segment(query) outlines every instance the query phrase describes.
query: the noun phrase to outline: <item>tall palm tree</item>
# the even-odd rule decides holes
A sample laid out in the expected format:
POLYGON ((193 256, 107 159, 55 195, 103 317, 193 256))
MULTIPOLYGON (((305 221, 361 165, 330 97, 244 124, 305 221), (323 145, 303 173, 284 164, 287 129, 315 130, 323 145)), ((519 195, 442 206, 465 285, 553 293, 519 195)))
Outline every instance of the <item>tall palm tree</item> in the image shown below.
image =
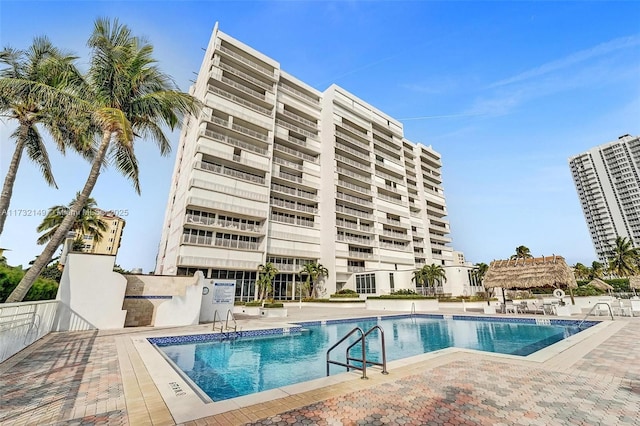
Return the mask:
POLYGON ((272 282, 279 272, 273 263, 267 262, 268 263, 259 265, 258 270, 258 279, 256 283, 258 286, 259 300, 264 300, 272 290, 272 282))
POLYGON ((137 137, 149 138, 156 143, 162 155, 167 155, 170 150, 170 144, 162 128, 163 124, 172 129, 178 126, 185 114, 196 114, 200 105, 195 98, 178 90, 171 78, 159 69, 153 57, 153 47, 144 40, 133 36, 130 29, 116 20, 97 19, 87 45, 92 49, 90 65, 87 77, 87 87, 84 96, 84 113, 99 130, 101 139, 86 182, 68 216, 63 221, 42 253, 7 300, 11 302, 22 300, 40 272, 49 261, 73 225, 73 213, 79 212, 91 194, 103 166, 107 163, 113 163, 123 175, 132 181, 135 191, 140 193, 138 174, 139 168, 134 152, 134 142, 137 137))
MULTIPOLYGON (((83 244, 83 235, 89 235, 95 242, 100 242, 102 239, 103 232, 107 231, 108 227, 107 223, 96 213, 97 203, 91 196, 86 201, 80 213, 76 215, 72 228, 76 235, 76 239, 83 244)), ((51 239, 66 216, 70 214, 70 209, 81 194, 78 193, 72 202, 67 206, 61 205, 53 206, 37 228, 37 232, 45 232, 37 240, 37 244, 44 244, 51 239)))
POLYGON ((473 268, 472 273, 476 278, 479 283, 482 283, 484 277, 488 270, 489 266, 485 263, 476 263, 473 268))
POLYGON ((573 270, 576 279, 581 280, 583 280, 588 279, 591 272, 590 268, 579 262, 574 265, 573 270))
POLYGON ((430 265, 425 265, 425 271, 424 273, 425 277, 425 281, 429 287, 435 288, 438 283, 446 282, 446 273, 444 269, 441 265, 432 264, 430 265))
POLYGON ((84 138, 78 139, 69 131, 65 116, 61 113, 60 106, 65 104, 67 96, 78 91, 82 79, 74 64, 76 57, 58 49, 45 37, 36 37, 27 51, 5 48, 0 52, 0 64, 5 65, 0 71, 0 79, 3 84, 0 93, 0 116, 6 117, 17 122, 17 127, 11 136, 15 138, 16 144, 5 178, 0 196, 0 234, 2 234, 19 166, 24 152, 38 166, 47 184, 57 189, 46 147, 37 126, 42 125, 52 137, 57 149, 64 153, 68 145, 85 156, 91 157, 91 141, 84 138), (35 86, 38 90, 25 90, 25 85, 35 86))
POLYGON ((638 261, 640 258, 640 249, 633 247, 633 243, 625 237, 618 236, 615 241, 615 245, 608 260, 609 260, 609 270, 620 277, 626 277, 633 274, 638 271, 638 261))
POLYGON ((602 278, 605 272, 605 265, 597 261, 593 261, 590 270, 590 274, 589 278, 593 279, 594 278, 602 278))
POLYGON ((510 259, 516 259, 521 258, 525 259, 527 258, 531 258, 534 256, 530 253, 530 249, 527 247, 522 245, 515 248, 516 253, 510 257, 512 258, 510 259))
POLYGON ((301 277, 306 275, 305 286, 308 291, 309 291, 309 295, 313 298, 317 297, 318 289, 320 280, 324 278, 328 277, 329 273, 328 269, 321 264, 317 262, 309 262, 311 263, 306 263, 298 274, 301 277))

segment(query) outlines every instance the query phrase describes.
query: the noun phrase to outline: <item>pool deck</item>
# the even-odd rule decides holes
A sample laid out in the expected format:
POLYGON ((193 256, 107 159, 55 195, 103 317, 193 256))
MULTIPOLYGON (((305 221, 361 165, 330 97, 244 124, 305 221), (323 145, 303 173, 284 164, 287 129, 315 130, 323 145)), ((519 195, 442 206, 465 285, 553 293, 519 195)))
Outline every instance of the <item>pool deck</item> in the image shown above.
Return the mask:
MULTIPOLYGON (((263 401, 247 399, 242 404, 230 400, 204 405, 216 407, 216 414, 201 417, 203 403, 193 405, 187 397, 179 405, 181 391, 160 386, 150 352, 139 344, 143 337, 208 332, 211 325, 161 329, 139 328, 50 334, 0 365, 0 425, 75 425, 86 424, 143 425, 234 425, 239 424, 266 425, 365 425, 401 424, 410 425, 596 425, 640 425, 640 318, 616 317, 615 321, 606 320, 576 341, 546 349, 526 359, 465 350, 449 349, 390 363, 388 376, 373 368, 368 369, 369 380, 361 380, 359 372, 343 373, 312 386, 293 386, 294 391, 267 394, 263 401)), ((287 322, 309 320, 387 315, 394 312, 374 312, 359 308, 290 308, 287 322)), ((279 318, 238 319, 241 330, 278 327, 284 321, 279 318)), ((440 312, 446 314, 463 314, 455 311, 440 312)))

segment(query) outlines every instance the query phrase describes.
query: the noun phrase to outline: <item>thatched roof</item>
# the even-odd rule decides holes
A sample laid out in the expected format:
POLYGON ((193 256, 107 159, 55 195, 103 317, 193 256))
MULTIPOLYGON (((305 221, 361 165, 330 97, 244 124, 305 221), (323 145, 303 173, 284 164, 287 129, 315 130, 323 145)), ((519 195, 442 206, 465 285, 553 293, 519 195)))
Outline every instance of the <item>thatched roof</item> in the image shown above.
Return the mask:
POLYGON ((598 278, 594 278, 588 285, 589 285, 597 289, 605 291, 614 289, 612 286, 598 278))
POLYGON ((630 288, 633 289, 640 289, 640 276, 630 276, 629 279, 630 288))
POLYGON ((486 288, 501 287, 505 289, 527 289, 539 287, 552 287, 557 288, 562 287, 577 288, 577 283, 574 275, 562 256, 556 256, 544 257, 539 258, 496 260, 490 263, 488 270, 483 279, 483 284, 486 288))

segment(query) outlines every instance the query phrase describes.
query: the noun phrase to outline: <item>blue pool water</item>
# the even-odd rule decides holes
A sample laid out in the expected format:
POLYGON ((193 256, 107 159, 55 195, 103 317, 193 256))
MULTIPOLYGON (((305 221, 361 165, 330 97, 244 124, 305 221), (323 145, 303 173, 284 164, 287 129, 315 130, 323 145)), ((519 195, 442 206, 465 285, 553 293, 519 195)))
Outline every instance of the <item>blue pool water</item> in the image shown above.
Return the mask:
MULTIPOLYGON (((525 356, 561 340, 580 331, 576 326, 542 325, 519 322, 444 319, 417 316, 413 317, 385 317, 334 323, 326 325, 306 325, 290 333, 257 337, 242 337, 237 339, 171 344, 172 338, 160 339, 150 339, 164 354, 215 402, 326 376, 326 351, 356 326, 366 331, 377 324, 383 328, 386 342, 387 362, 450 347, 455 347, 507 354, 525 356)), ((374 331, 366 341, 367 360, 381 361, 378 332, 374 331)), ((344 363, 346 347, 357 339, 353 337, 333 351, 331 358, 344 363)), ((331 374, 346 371, 344 367, 331 365, 331 374)), ((359 343, 354 349, 353 355, 361 355, 359 343)))

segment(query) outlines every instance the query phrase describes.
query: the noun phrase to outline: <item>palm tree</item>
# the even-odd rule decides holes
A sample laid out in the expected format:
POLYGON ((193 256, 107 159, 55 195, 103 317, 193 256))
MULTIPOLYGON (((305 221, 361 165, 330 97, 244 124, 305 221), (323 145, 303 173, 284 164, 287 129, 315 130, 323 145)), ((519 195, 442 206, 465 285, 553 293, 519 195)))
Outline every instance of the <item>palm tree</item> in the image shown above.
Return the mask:
POLYGON ((424 273, 425 277, 425 281, 427 285, 435 289, 436 285, 439 283, 446 282, 446 273, 444 269, 441 265, 432 264, 430 265, 425 265, 425 271, 424 273))
POLYGON ((162 155, 167 155, 170 150, 170 144, 162 128, 163 124, 174 130, 186 113, 196 114, 200 105, 195 98, 178 90, 170 77, 159 69, 153 57, 153 47, 144 40, 133 36, 129 28, 115 20, 97 19, 95 23, 93 32, 87 44, 92 50, 86 90, 83 99, 78 99, 84 106, 84 113, 99 130, 101 138, 88 178, 76 201, 42 253, 6 301, 13 302, 22 300, 40 272, 47 263, 74 224, 73 214, 80 211, 89 197, 106 162, 114 164, 123 175, 132 181, 135 191, 140 193, 138 174, 139 167, 134 152, 135 137, 149 138, 156 143, 162 155))
POLYGON ((592 279, 595 278, 602 278, 605 272, 605 265, 597 261, 593 261, 592 264, 590 271, 590 276, 588 277, 592 279))
POLYGON ((576 279, 581 280, 583 280, 588 279, 591 272, 590 268, 581 263, 576 263, 573 268, 573 271, 576 279))
POLYGON ((74 64, 76 58, 54 47, 46 37, 36 37, 27 51, 5 48, 0 53, 0 64, 6 65, 0 72, 0 79, 3 84, 0 93, 0 115, 16 121, 18 126, 11 136, 17 141, 5 178, 0 198, 0 234, 2 234, 19 166, 24 152, 38 166, 47 184, 53 187, 58 188, 52 172, 48 152, 36 125, 42 125, 52 137, 58 149, 62 152, 69 146, 87 157, 91 157, 90 140, 75 137, 68 129, 68 124, 58 106, 65 103, 64 98, 78 90, 81 77, 74 64), (25 85, 32 86, 38 90, 24 90, 25 85))
POLYGON ((611 252, 611 256, 609 258, 609 270, 620 277, 626 277, 635 273, 638 269, 637 263, 640 257, 640 249, 633 247, 632 242, 625 237, 618 236, 615 241, 615 246, 611 252))
MULTIPOLYGON (((96 212, 97 204, 94 198, 89 197, 86 201, 80 213, 76 215, 72 228, 76 235, 76 239, 83 245, 83 235, 89 235, 96 242, 102 241, 102 233, 108 229, 108 225, 96 212)), ((51 239, 66 216, 70 214, 70 209, 81 194, 77 193, 75 198, 68 206, 60 205, 52 207, 36 230, 39 232, 47 231, 39 237, 37 241, 38 244, 44 244, 51 239)))
POLYGON ((510 257, 512 258, 510 259, 517 259, 522 258, 524 259, 533 257, 528 247, 522 245, 515 248, 516 253, 510 257))
POLYGON ((264 300, 272 290, 272 282, 279 272, 273 263, 268 262, 263 265, 259 265, 258 270, 258 279, 256 283, 258 286, 259 300, 264 300))
POLYGON ((485 263, 476 263, 472 271, 473 274, 476 278, 479 283, 482 283, 484 277, 488 270, 489 266, 485 263))
POLYGON ((426 281, 425 270, 426 265, 421 268, 414 271, 413 272, 412 281, 415 281, 416 292, 419 286, 421 289, 420 293, 424 295, 424 285, 426 281))
POLYGON ((321 264, 316 262, 311 262, 305 264, 302 269, 298 274, 301 277, 306 275, 305 286, 307 290, 309 295, 313 298, 317 297, 318 289, 320 280, 324 278, 328 277, 329 273, 328 269, 321 264))

